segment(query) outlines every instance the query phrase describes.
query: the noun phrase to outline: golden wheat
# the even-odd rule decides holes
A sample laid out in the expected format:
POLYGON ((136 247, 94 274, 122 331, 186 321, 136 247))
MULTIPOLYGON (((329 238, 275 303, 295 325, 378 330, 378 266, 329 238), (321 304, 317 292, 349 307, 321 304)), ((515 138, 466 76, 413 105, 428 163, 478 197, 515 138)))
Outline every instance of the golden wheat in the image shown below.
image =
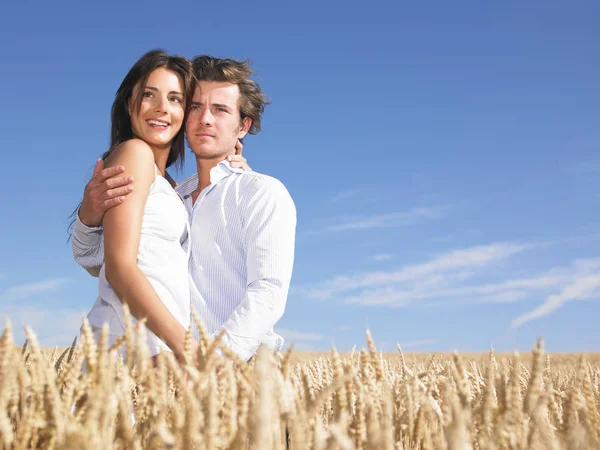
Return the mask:
POLYGON ((268 449, 459 450, 472 449, 600 449, 600 357, 588 354, 587 360, 573 355, 546 355, 540 340, 529 355, 498 356, 491 350, 488 356, 459 354, 404 354, 399 345, 397 354, 381 354, 367 330, 365 349, 345 353, 296 353, 274 354, 261 347, 252 363, 241 362, 219 339, 211 340, 204 331, 195 364, 189 351, 182 365, 169 353, 159 354, 154 368, 149 361, 143 320, 134 326, 127 316, 127 335, 108 348, 105 328, 97 345, 86 321, 83 326, 82 341, 63 351, 43 352, 32 330, 26 329, 27 343, 20 349, 14 344, 11 327, 8 323, 0 340, 0 441, 4 449, 268 449), (126 348, 127 361, 122 361, 118 345, 126 348))

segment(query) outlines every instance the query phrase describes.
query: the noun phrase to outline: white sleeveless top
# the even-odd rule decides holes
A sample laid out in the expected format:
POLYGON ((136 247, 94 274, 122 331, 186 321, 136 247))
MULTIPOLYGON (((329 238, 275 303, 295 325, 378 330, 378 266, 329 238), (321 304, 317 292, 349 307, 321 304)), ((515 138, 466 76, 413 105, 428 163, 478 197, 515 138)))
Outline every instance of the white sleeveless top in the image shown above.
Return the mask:
MULTIPOLYGON (((190 325, 190 297, 188 265, 190 242, 183 246, 184 241, 190 238, 190 228, 188 214, 182 200, 165 178, 159 175, 155 166, 156 177, 151 186, 143 214, 141 236, 137 259, 137 263, 164 304, 186 330, 190 325)), ((87 317, 91 326, 101 327, 106 321, 109 325, 109 334, 112 336, 124 334, 125 328, 122 304, 105 276, 105 264, 103 264, 99 276, 99 296, 87 317)), ((147 330, 147 342, 152 356, 164 350, 169 350, 165 343, 149 330, 147 330)), ((138 321, 132 316, 132 326, 138 321)))

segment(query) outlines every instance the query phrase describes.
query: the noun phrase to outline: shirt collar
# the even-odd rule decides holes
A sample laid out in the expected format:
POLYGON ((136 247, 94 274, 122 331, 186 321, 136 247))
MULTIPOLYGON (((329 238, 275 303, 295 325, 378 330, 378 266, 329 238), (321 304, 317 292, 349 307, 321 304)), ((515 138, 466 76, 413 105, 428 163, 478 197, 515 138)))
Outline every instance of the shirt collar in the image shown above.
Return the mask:
MULTIPOLYGON (((210 181, 212 186, 216 184, 233 173, 244 173, 244 170, 240 168, 233 168, 227 160, 225 160, 220 162, 210 170, 210 181)), ((198 174, 196 173, 189 177, 174 189, 183 197, 190 195, 198 186, 198 174)))

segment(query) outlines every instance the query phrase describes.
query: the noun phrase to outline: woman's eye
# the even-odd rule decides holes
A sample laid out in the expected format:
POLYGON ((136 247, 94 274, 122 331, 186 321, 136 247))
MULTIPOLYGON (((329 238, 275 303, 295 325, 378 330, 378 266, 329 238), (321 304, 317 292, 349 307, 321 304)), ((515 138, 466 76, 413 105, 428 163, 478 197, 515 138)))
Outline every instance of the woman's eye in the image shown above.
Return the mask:
POLYGON ((182 99, 179 97, 172 97, 171 100, 172 101, 179 103, 182 103, 182 99))
POLYGON ((146 91, 145 93, 144 91, 143 97, 147 98, 152 96, 152 92, 148 91, 146 91))

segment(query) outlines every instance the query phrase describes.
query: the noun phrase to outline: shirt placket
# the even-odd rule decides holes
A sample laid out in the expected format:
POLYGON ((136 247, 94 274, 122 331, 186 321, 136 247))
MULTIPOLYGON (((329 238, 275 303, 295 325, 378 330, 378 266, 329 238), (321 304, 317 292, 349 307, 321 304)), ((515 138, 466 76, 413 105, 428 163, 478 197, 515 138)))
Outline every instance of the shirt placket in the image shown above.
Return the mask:
POLYGON ((211 191, 216 187, 217 183, 212 183, 203 190, 200 194, 195 203, 192 204, 192 212, 196 210, 196 209, 204 200, 211 191))

